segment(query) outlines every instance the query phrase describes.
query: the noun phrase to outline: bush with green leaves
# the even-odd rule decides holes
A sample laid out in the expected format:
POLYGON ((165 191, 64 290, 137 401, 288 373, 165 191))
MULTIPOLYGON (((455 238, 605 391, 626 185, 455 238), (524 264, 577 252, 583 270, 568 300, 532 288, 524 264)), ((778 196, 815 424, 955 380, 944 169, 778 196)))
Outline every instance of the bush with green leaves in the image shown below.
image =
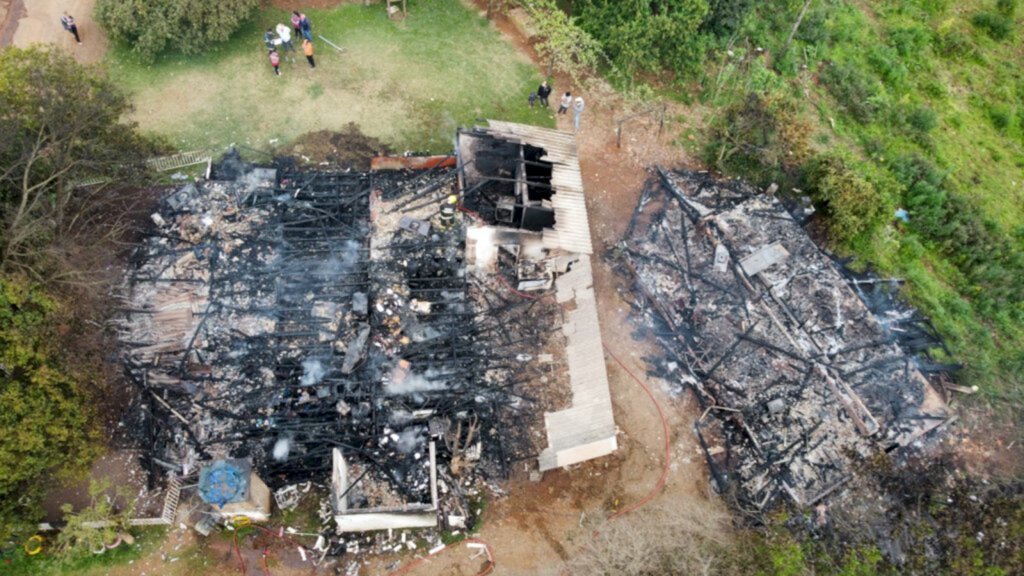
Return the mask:
POLYGON ((711 130, 705 157, 709 164, 724 172, 745 177, 759 184, 766 184, 770 181, 794 182, 798 178, 802 165, 809 156, 811 128, 807 121, 802 118, 797 102, 781 93, 762 93, 752 92, 744 99, 729 106, 715 122, 711 130))
POLYGON ((836 62, 824 66, 820 72, 819 78, 829 92, 844 109, 856 120, 861 123, 868 123, 872 121, 879 109, 876 99, 879 92, 876 80, 868 74, 860 67, 854 64, 836 62))
POLYGON ((96 18, 112 37, 127 44, 144 59, 151 60, 164 51, 177 50, 187 54, 199 53, 208 50, 211 44, 226 41, 253 12, 259 5, 258 0, 98 0, 95 9, 96 18))
POLYGON ((82 472, 96 454, 95 435, 85 395, 57 358, 50 322, 58 305, 35 285, 12 278, 0 279, 0 407, 0 514, 0 539, 38 520, 40 512, 38 505, 42 493, 53 485, 56 472, 82 472))
POLYGON ((601 43, 612 62, 627 74, 645 71, 658 72, 666 69, 684 74, 695 72, 703 61, 706 38, 699 30, 709 11, 708 0, 577 0, 574 4, 574 11, 580 26, 601 43))
POLYGON ((813 199, 821 205, 828 217, 828 227, 831 238, 841 244, 846 244, 877 227, 886 215, 892 212, 892 201, 879 191, 875 185, 856 171, 845 158, 835 155, 824 155, 812 161, 807 177, 813 199))
POLYGON ((56 554, 62 561, 67 562, 101 552, 119 540, 119 533, 128 531, 136 502, 128 486, 119 486, 112 491, 108 481, 101 482, 91 481, 89 489, 91 505, 76 512, 71 504, 65 504, 60 508, 64 514, 65 525, 57 535, 56 544, 56 554))
POLYGON ((1006 15, 995 12, 983 11, 971 16, 970 21, 972 25, 981 30, 993 39, 999 41, 1007 39, 1012 34, 1013 24, 1012 18, 1006 15))

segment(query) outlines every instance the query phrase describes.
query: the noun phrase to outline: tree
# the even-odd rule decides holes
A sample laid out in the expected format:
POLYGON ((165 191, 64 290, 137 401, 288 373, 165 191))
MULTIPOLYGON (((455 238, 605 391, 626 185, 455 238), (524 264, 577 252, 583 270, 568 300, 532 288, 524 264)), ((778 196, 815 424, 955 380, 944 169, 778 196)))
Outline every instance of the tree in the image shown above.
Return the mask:
POLYGON ((573 5, 581 27, 600 42, 613 62, 627 74, 643 71, 658 72, 666 69, 680 73, 693 73, 703 61, 706 37, 700 32, 701 25, 709 11, 708 0, 580 0, 573 5))
POLYGON ((540 39, 536 47, 542 59, 548 62, 547 76, 557 71, 569 75, 577 84, 587 74, 595 70, 599 64, 602 50, 600 43, 578 25, 555 4, 554 0, 528 0, 523 4, 538 29, 540 39))
POLYGON ((136 195, 125 194, 122 185, 145 182, 144 160, 158 149, 157 145, 139 135, 135 126, 120 120, 131 109, 125 95, 99 69, 83 67, 62 51, 8 48, 0 53, 0 271, 25 273, 37 280, 70 279, 83 273, 83 266, 73 264, 76 255, 96 244, 89 240, 117 233, 136 195), (87 180, 119 183, 80 187, 76 184, 87 180))
POLYGON ((750 92, 745 99, 737 102, 726 109, 711 130, 707 158, 718 170, 731 173, 737 172, 756 181, 761 181, 797 172, 809 154, 810 125, 800 116, 796 102, 780 93, 768 92, 750 92))
POLYGON ((53 482, 53 473, 57 471, 74 472, 83 470, 96 454, 93 434, 85 399, 76 383, 59 365, 47 323, 57 305, 36 287, 26 282, 6 278, 0 281, 0 407, 0 511, 0 539, 36 519, 38 498, 53 482))
POLYGON ((65 504, 61 506, 66 524, 57 537, 57 556, 66 562, 103 550, 107 546, 119 540, 119 533, 128 530, 131 517, 134 513, 136 501, 126 486, 120 486, 110 495, 110 485, 108 481, 101 482, 91 481, 89 491, 92 505, 74 513, 72 504, 65 504), (116 503, 123 503, 123 507, 117 508, 116 503))
POLYGON ((258 5, 258 0, 98 0, 96 7, 97 19, 113 37, 126 43, 144 59, 151 60, 168 49, 177 49, 188 55, 209 49, 209 44, 226 41, 251 14, 258 5))
POLYGON ((871 230, 881 223, 884 216, 892 213, 892 200, 878 190, 876 186, 856 172, 841 156, 829 154, 816 159, 808 172, 808 180, 812 188, 812 197, 822 204, 829 217, 828 224, 829 232, 833 239, 841 243, 848 243, 859 235, 871 230))

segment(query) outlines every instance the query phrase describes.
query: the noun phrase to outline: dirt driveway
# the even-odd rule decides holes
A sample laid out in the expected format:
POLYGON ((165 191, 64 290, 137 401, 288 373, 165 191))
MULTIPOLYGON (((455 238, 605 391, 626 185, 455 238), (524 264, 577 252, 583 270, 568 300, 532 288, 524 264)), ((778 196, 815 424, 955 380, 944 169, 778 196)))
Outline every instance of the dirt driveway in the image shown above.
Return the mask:
POLYGON ((107 38, 92 18, 92 14, 95 0, 0 0, 0 48, 11 45, 25 47, 37 43, 56 45, 67 50, 83 63, 95 63, 101 60, 107 49, 107 38), (75 42, 73 36, 62 28, 60 18, 65 10, 76 19, 77 26, 83 42, 80 46, 75 42))

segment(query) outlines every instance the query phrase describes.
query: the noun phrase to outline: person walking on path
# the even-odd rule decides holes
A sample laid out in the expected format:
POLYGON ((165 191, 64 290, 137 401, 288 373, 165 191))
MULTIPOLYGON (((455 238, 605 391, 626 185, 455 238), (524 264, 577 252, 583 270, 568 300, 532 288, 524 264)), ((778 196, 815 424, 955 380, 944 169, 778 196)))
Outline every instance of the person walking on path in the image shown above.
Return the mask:
POLYGON ((584 100, 578 96, 575 100, 573 107, 574 115, 574 130, 578 132, 580 128, 580 118, 585 106, 584 100))
POLYGON ((294 42, 292 40, 292 33, 288 26, 279 23, 275 28, 277 35, 280 40, 280 46, 285 55, 285 58, 294 61, 294 56, 290 56, 290 54, 295 52, 294 42))
POLYGON ((314 47, 312 42, 308 38, 303 40, 303 47, 304 53, 311 69, 315 69, 314 51, 314 47))
POLYGON ((552 91, 552 89, 548 82, 545 79, 538 88, 536 93, 539 100, 540 104, 546 108, 549 107, 548 99, 552 91))
POLYGON ((571 93, 567 91, 562 97, 559 108, 557 112, 559 114, 565 114, 571 105, 572 103, 572 98, 571 93))
POLYGON ((281 74, 279 67, 280 61, 279 53, 275 50, 271 50, 269 53, 269 59, 274 71, 275 75, 280 76, 281 74))
POLYGON ((61 21, 63 28, 73 35, 77 43, 81 45, 82 43, 75 20, 73 17, 69 15, 67 11, 64 11, 61 21))

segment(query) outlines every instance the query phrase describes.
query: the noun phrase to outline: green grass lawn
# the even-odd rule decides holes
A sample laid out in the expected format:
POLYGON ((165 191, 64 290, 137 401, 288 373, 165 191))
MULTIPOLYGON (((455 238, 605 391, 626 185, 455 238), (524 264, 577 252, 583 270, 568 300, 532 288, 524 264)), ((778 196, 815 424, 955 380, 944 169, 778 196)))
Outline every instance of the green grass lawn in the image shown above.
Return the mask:
POLYGON ((449 152, 456 127, 473 125, 478 117, 554 126, 551 114, 527 107, 527 95, 540 81, 540 73, 483 19, 456 0, 418 0, 411 5, 409 17, 401 22, 387 20, 382 5, 347 5, 332 10, 307 10, 315 33, 344 48, 341 54, 316 37, 316 70, 310 70, 299 46, 293 61, 282 62, 282 76, 274 77, 262 41, 263 30, 278 23, 288 23, 287 12, 273 9, 261 11, 228 42, 197 56, 167 54, 151 65, 139 63, 125 47, 115 46, 107 58, 112 77, 131 93, 136 107, 134 118, 145 130, 164 135, 180 148, 218 152, 233 143, 260 149, 286 144, 307 131, 339 129, 353 121, 366 133, 402 150, 449 152))

